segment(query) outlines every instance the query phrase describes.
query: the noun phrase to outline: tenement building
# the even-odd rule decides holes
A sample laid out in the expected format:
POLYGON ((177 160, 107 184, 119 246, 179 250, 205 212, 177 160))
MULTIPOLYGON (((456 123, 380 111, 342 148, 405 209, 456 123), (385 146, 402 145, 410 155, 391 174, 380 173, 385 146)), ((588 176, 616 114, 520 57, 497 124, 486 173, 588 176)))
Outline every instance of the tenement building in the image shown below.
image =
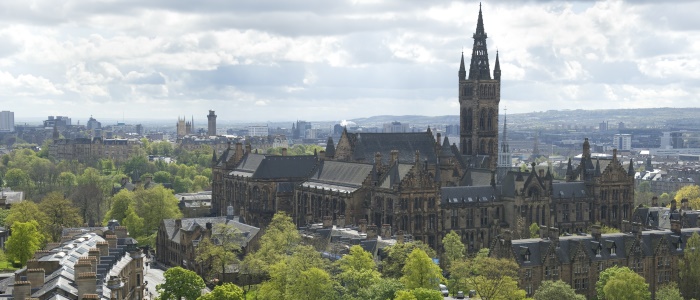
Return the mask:
POLYGON ((128 160, 130 156, 134 153, 135 147, 139 147, 140 141, 136 139, 104 139, 99 137, 91 138, 59 139, 56 129, 54 132, 54 138, 53 142, 49 147, 49 156, 53 159, 60 161, 65 160, 76 160, 80 162, 94 162, 100 159, 110 159, 116 162, 122 162, 128 160))
POLYGON ((585 234, 561 236, 558 228, 544 226, 540 228, 540 238, 513 240, 510 231, 506 231, 496 239, 492 240, 490 255, 501 258, 515 259, 519 266, 519 285, 526 291, 528 296, 532 296, 543 280, 561 280, 567 283, 579 293, 590 299, 596 298, 595 285, 601 272, 611 266, 626 266, 644 278, 649 285, 653 297, 660 287, 671 282, 678 282, 680 259, 686 246, 687 241, 694 232, 700 234, 700 228, 681 228, 679 222, 673 220, 674 224, 671 230, 644 230, 640 223, 630 223, 625 233, 601 234, 601 226, 593 225, 591 235, 585 234))
POLYGON ((460 140, 453 144, 448 139, 431 131, 404 133, 353 133, 343 130, 337 144, 329 137, 325 151, 306 156, 268 155, 253 153, 249 144, 229 144, 220 156, 214 155, 212 162, 212 215, 223 216, 229 204, 246 223, 263 228, 275 212, 282 211, 288 213, 299 227, 328 222, 337 227, 382 228, 382 235, 399 235, 423 241, 439 251, 442 237, 451 230, 457 232, 472 252, 489 246, 503 230, 510 229, 515 237, 529 238, 528 226, 535 223, 573 234, 585 232, 596 223, 621 229, 623 220, 629 220, 633 209, 634 171, 631 163, 627 168, 614 152, 612 159, 592 159, 588 141, 584 142, 582 159, 579 165, 569 164, 565 179, 557 180, 548 170, 523 172, 511 171, 507 165, 498 165, 498 120, 501 73, 497 56, 492 75, 490 71, 482 13, 479 11, 471 62, 467 73, 463 55, 458 73, 458 91, 460 107, 460 140))

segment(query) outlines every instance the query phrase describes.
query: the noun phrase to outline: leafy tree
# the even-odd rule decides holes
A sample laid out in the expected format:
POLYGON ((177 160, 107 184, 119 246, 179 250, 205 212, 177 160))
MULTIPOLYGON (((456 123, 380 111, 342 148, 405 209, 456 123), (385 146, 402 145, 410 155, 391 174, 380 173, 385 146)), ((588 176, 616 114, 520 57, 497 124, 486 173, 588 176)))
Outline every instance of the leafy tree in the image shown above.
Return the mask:
POLYGON ((674 282, 669 282, 671 283, 665 285, 658 289, 655 296, 656 296, 655 300, 682 300, 684 299, 681 294, 676 283, 674 282))
POLYGON ((128 213, 130 207, 133 207, 135 204, 135 197, 134 193, 126 189, 122 189, 116 194, 112 198, 112 202, 110 210, 106 212, 105 219, 105 223, 111 220, 117 220, 122 224, 128 213))
POLYGON ((185 193, 191 191, 193 186, 193 181, 188 178, 183 178, 179 176, 175 176, 173 182, 173 188, 176 194, 177 193, 185 193))
POLYGON ((270 266, 280 261, 298 245, 301 240, 299 233, 291 218, 283 212, 276 213, 260 239, 260 248, 255 254, 265 265, 265 267, 270 266))
POLYGON ((10 227, 5 225, 6 219, 10 212, 10 210, 6 209, 4 209, 0 208, 0 226, 5 227, 10 227))
MULTIPOLYGON (((141 239, 149 234, 145 232, 144 223, 144 218, 140 217, 136 212, 133 206, 128 206, 126 211, 126 215, 120 224, 127 227, 127 229, 131 236, 137 239, 141 239)), ((145 243, 150 245, 150 243, 145 243)))
POLYGON ((674 199, 680 204, 682 199, 688 199, 690 207, 695 210, 700 210, 700 186, 696 185, 689 185, 683 187, 676 192, 674 199))
POLYGON ((5 225, 10 228, 16 222, 25 222, 36 221, 39 229, 45 228, 47 223, 48 223, 48 219, 45 213, 39 209, 39 206, 35 203, 31 201, 22 201, 11 206, 9 213, 5 220, 5 225))
POLYGON ((444 250, 445 266, 449 267, 451 264, 453 262, 463 258, 465 253, 465 247, 461 240, 460 236, 454 231, 450 231, 442 240, 444 250))
POLYGON ((61 189, 66 196, 70 194, 73 190, 77 184, 77 178, 73 173, 69 172, 61 172, 59 175, 58 179, 58 183, 61 189))
POLYGON ((623 267, 621 271, 609 277, 603 289, 605 299, 626 300, 636 300, 651 299, 651 294, 648 285, 643 277, 634 272, 627 267, 623 267))
POLYGON ((79 214, 78 209, 73 206, 70 200, 64 198, 63 194, 59 192, 53 192, 46 196, 39 205, 39 209, 46 215, 48 220, 46 228, 50 235, 51 241, 60 241, 63 227, 77 227, 82 225, 83 221, 79 214))
POLYGON ((534 222, 529 226, 529 230, 530 238, 535 238, 539 237, 540 226, 536 223, 538 222, 534 222))
POLYGON ((219 223, 214 225, 210 236, 202 239, 199 244, 196 250, 196 256, 195 260, 203 266, 205 270, 209 270, 210 276, 213 277, 218 274, 224 275, 226 266, 238 262, 237 254, 240 250, 240 244, 243 238, 240 232, 235 226, 229 224, 219 223))
POLYGON ((206 190, 207 189, 211 187, 211 184, 209 178, 200 175, 196 175, 194 178, 193 183, 193 190, 198 191, 206 190))
POLYGON ((330 275, 324 270, 314 267, 302 272, 291 283, 288 287, 287 299, 312 300, 336 299, 338 295, 333 287, 334 283, 331 279, 330 275))
POLYGON ((355 245, 350 248, 349 254, 342 257, 338 262, 341 271, 337 276, 339 283, 347 289, 347 294, 357 297, 362 289, 368 288, 380 280, 381 274, 377 271, 377 267, 372 258, 371 254, 358 245, 355 245))
POLYGON ((417 288, 412 290, 411 289, 411 294, 418 300, 442 300, 443 298, 442 294, 437 290, 434 288, 417 288))
POLYGON ((86 168, 83 172, 77 179, 77 185, 73 193, 70 197, 74 204, 80 211, 81 216, 86 223, 93 224, 102 220, 102 216, 104 207, 104 203, 107 195, 111 194, 112 185, 106 178, 101 175, 99 171, 93 168, 86 168))
POLYGON ((687 241, 685 247, 683 257, 679 265, 679 271, 680 275, 679 286, 680 290, 685 297, 689 299, 693 298, 696 299, 700 299, 700 289, 697 287, 700 282, 700 257, 700 236, 696 231, 687 241))
POLYGON ((153 178, 154 182, 159 183, 170 183, 172 179, 172 178, 171 174, 165 171, 157 171, 159 172, 155 172, 153 178))
POLYGON ((365 289, 360 290, 359 293, 358 299, 381 300, 392 299, 396 293, 404 288, 403 284, 399 280, 392 278, 380 278, 376 283, 365 289))
POLYGON ((395 295, 395 300, 417 300, 417 299, 414 294, 410 292, 412 291, 406 290, 400 290, 402 291, 397 291, 395 295))
POLYGON ((413 241, 415 242, 399 243, 385 248, 387 252, 387 257, 381 262, 381 271, 384 276, 395 278, 400 278, 403 274, 403 268, 410 253, 416 248, 423 250, 429 257, 436 257, 435 251, 431 249, 428 245, 420 241, 413 241))
POLYGON ((450 277, 447 282, 448 290, 453 291, 453 295, 457 291, 463 291, 468 290, 467 278, 471 276, 471 267, 470 262, 465 259, 461 259, 452 263, 450 267, 450 277))
POLYGON ((640 205, 640 204, 649 206, 648 205, 650 204, 650 200, 655 196, 653 192, 651 190, 651 186, 649 182, 645 181, 636 186, 634 193, 634 201, 635 205, 640 205))
POLYGON ((263 276, 267 275, 264 268, 264 262, 259 259, 257 255, 246 255, 240 265, 240 273, 250 279, 245 282, 249 283, 243 287, 245 295, 249 291, 250 291, 253 286, 253 279, 261 278, 263 276))
POLYGON ((662 193, 659 197, 659 204, 663 203, 666 204, 670 203, 671 195, 670 195, 667 193, 662 193))
POLYGON ((12 234, 8 239, 6 243, 6 248, 7 254, 12 261, 19 261, 23 266, 28 260, 33 257, 35 251, 40 248, 44 238, 42 234, 39 231, 39 225, 36 221, 32 220, 27 222, 14 222, 11 228, 12 234))
POLYGON ((6 186, 14 190, 26 190, 32 186, 32 182, 27 172, 21 169, 13 168, 5 172, 4 181, 6 186))
POLYGON ((551 281, 547 280, 541 282, 540 286, 534 294, 533 298, 536 300, 547 300, 551 299, 570 300, 586 300, 585 296, 577 294, 573 288, 568 284, 560 280, 556 281, 551 281))
POLYGON ((648 285, 642 277, 627 267, 621 267, 613 266, 600 273, 598 282, 596 282, 596 290, 599 299, 622 299, 650 299, 651 295, 648 289, 648 285))
POLYGON ((201 296, 201 291, 205 286, 204 280, 195 273, 195 272, 178 267, 167 269, 164 274, 165 282, 156 286, 156 290, 160 293, 160 300, 178 300, 182 299, 189 300, 195 300, 201 296))
POLYGON ((443 278, 441 270, 423 250, 416 248, 411 252, 406 261, 403 271, 403 275, 400 280, 409 289, 424 288, 435 289, 443 278))
POLYGON ((217 286, 209 293, 199 297, 197 300, 245 300, 244 293, 242 289, 236 285, 232 283, 225 283, 225 284, 217 286))
POLYGON ((525 291, 518 288, 516 279, 518 275, 518 264, 511 260, 488 257, 482 255, 474 258, 471 265, 470 274, 466 280, 468 285, 474 288, 482 298, 491 299, 521 299, 525 298, 525 291))
POLYGON ((327 266, 328 262, 321 258, 320 254, 311 246, 303 245, 294 246, 291 256, 287 255, 281 256, 279 260, 268 268, 269 272, 270 280, 262 284, 257 295, 261 299, 295 299, 290 296, 292 292, 291 287, 300 277, 302 272, 308 271, 313 268, 322 269, 327 266))
POLYGON ((147 189, 138 189, 134 192, 135 206, 135 210, 139 217, 144 218, 144 233, 149 234, 156 231, 160 223, 164 219, 171 219, 180 218, 182 214, 179 209, 178 204, 178 199, 176 198, 171 190, 167 189, 160 185, 155 186, 155 187, 147 189))

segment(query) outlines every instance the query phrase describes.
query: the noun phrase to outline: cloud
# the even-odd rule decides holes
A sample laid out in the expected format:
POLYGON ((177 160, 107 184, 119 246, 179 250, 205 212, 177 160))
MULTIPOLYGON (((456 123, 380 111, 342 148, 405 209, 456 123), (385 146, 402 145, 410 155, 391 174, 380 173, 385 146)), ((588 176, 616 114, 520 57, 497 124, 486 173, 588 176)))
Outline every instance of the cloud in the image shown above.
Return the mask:
MULTIPOLYGON (((438 115, 457 114, 457 71, 462 50, 469 62, 478 9, 477 4, 454 1, 387 0, 375 1, 355 0, 333 1, 312 0, 288 1, 262 0, 218 1, 125 0, 121 1, 0 1, 0 81, 0 94, 11 101, 18 119, 51 113, 79 117, 122 112, 125 105, 138 107, 127 111, 135 118, 170 118, 186 113, 205 116, 207 109, 216 109, 221 120, 332 120, 390 114, 415 114, 438 115)), ((509 113, 551 109, 622 108, 693 105, 700 102, 699 84, 700 22, 693 12, 700 10, 700 0, 669 5, 655 1, 501 1, 483 4, 483 15, 492 65, 498 48, 502 72, 502 106, 508 105, 509 113)))

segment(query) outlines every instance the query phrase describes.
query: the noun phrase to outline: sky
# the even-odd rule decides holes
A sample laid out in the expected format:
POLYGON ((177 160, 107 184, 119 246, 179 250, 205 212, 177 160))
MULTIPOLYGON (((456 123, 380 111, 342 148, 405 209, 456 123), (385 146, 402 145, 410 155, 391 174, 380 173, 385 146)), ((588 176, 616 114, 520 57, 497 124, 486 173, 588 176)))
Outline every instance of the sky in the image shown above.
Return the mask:
MULTIPOLYGON (((206 121, 207 110, 215 110, 219 120, 250 122, 298 120, 329 121, 383 115, 458 115, 457 93, 459 60, 463 49, 468 62, 479 9, 478 1, 370 0, 237 0, 233 1, 217 0, 11 0, 0 2, 0 110, 14 111, 16 121, 63 114, 86 123, 86 118, 176 120, 179 115, 206 121)), ((498 49, 502 71, 501 112, 520 113, 545 110, 668 107, 700 107, 700 1, 483 1, 482 10, 492 71, 498 49)))

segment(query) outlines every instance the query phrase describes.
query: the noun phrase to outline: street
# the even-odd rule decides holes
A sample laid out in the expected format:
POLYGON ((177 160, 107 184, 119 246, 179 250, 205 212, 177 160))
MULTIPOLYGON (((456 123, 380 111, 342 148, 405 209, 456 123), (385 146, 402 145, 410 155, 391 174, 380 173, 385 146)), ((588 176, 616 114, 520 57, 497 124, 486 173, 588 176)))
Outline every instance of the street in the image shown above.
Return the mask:
POLYGON ((156 290, 156 285, 164 283, 164 270, 154 266, 152 261, 149 261, 145 269, 145 273, 144 277, 146 282, 146 289, 144 292, 144 298, 149 300, 154 299, 160 295, 156 290))

